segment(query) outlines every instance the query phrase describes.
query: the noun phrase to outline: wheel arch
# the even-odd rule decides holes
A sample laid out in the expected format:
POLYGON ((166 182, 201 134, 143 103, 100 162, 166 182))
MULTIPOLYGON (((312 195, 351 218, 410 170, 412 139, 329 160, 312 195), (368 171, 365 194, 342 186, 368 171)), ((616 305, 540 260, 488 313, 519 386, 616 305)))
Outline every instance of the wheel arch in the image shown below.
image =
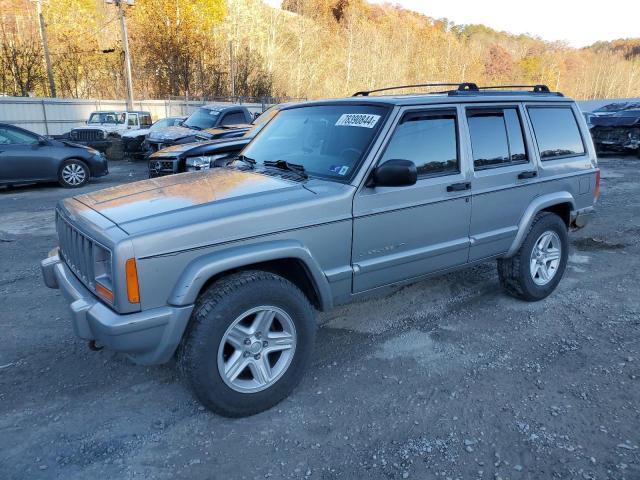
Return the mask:
POLYGON ((300 288, 314 306, 320 310, 329 310, 332 305, 332 297, 328 282, 322 270, 307 248, 297 241, 287 240, 264 242, 232 248, 204 255, 191 261, 181 274, 173 289, 169 298, 169 304, 178 306, 191 305, 206 288, 224 276, 243 270, 259 270, 268 271, 282 276, 300 288))
POLYGON ((524 240, 536 215, 542 211, 546 211, 558 215, 564 222, 568 228, 571 220, 571 212, 575 210, 575 201, 571 193, 564 191, 537 196, 527 208, 519 222, 517 234, 508 251, 504 256, 507 258, 512 256, 518 251, 524 240))

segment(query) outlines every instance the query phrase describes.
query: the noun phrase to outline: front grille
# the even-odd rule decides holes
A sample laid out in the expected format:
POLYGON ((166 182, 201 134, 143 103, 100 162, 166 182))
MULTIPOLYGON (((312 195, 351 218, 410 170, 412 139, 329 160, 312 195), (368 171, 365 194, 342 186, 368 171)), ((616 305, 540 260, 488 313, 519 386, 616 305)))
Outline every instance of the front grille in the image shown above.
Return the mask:
POLYGON ((82 129, 80 130, 72 130, 70 136, 72 140, 83 141, 87 142, 94 141, 104 140, 104 135, 102 130, 92 129, 82 129))
POLYGON ((67 265, 82 282, 91 289, 95 291, 94 254, 94 242, 75 228, 56 210, 56 228, 58 237, 61 256, 67 265))
POLYGON ((178 162, 175 160, 149 160, 149 172, 150 176, 158 176, 169 175, 177 172, 178 166, 178 162))

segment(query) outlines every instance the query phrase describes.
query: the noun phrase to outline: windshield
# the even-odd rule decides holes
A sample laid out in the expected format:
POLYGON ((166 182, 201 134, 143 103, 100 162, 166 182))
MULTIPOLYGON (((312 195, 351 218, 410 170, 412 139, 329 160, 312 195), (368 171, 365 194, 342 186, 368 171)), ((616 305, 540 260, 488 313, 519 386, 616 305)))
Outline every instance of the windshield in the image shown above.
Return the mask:
POLYGON ((125 115, 121 112, 96 112, 92 113, 88 121, 88 124, 119 124, 124 122, 124 118, 121 118, 125 115))
POLYGON ((187 118, 183 124, 184 127, 199 129, 199 130, 211 128, 215 126, 221 111, 202 107, 196 110, 187 118))
POLYGON ((387 109, 379 106, 353 105, 309 106, 280 111, 262 130, 243 152, 244 156, 254 159, 259 164, 264 162, 281 160, 303 166, 308 174, 344 181, 351 177, 382 125, 387 109))

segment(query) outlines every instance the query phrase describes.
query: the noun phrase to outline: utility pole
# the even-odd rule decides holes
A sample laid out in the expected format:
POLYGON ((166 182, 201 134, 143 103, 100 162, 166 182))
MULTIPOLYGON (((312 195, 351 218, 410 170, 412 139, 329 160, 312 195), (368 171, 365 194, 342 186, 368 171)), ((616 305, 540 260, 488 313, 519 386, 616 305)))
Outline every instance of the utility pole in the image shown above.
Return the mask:
MULTIPOLYGON (((127 94, 127 110, 133 110, 133 94, 132 71, 127 29, 125 13, 122 4, 123 0, 114 0, 118 9, 118 13, 120 21, 121 32, 123 47, 125 58, 125 71, 127 94)), ((134 3, 132 1, 128 1, 129 5, 134 3)))
POLYGON ((56 90, 49 50, 48 41, 45 24, 44 17, 42 13, 42 0, 35 0, 39 25, 39 31, 42 44, 49 86, 49 92, 51 97, 56 98, 56 90))
POLYGON ((233 46, 233 42, 229 41, 230 68, 231 86, 231 96, 235 98, 235 76, 234 65, 233 46))

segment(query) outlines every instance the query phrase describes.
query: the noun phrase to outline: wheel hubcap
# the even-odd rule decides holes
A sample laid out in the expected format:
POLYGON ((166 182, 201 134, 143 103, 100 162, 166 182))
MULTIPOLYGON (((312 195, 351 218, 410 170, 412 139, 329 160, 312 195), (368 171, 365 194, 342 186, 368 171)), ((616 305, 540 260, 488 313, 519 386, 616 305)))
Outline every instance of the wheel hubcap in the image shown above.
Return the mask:
POLYGON ((233 390, 244 393, 254 393, 272 386, 286 371, 290 365, 294 355, 296 346, 296 333, 295 326, 290 316, 281 309, 271 306, 261 306, 246 311, 234 320, 224 334, 218 349, 217 362, 218 370, 224 382, 233 390))
POLYGON ((531 276, 534 282, 538 285, 546 285, 555 277, 560 263, 561 255, 561 244, 560 239, 557 233, 552 231, 545 231, 538 239, 535 243, 531 254, 530 267, 531 276))
POLYGON ((74 185, 80 185, 85 179, 85 172, 83 167, 77 164, 73 163, 67 165, 63 167, 62 174, 63 179, 67 184, 74 185))

